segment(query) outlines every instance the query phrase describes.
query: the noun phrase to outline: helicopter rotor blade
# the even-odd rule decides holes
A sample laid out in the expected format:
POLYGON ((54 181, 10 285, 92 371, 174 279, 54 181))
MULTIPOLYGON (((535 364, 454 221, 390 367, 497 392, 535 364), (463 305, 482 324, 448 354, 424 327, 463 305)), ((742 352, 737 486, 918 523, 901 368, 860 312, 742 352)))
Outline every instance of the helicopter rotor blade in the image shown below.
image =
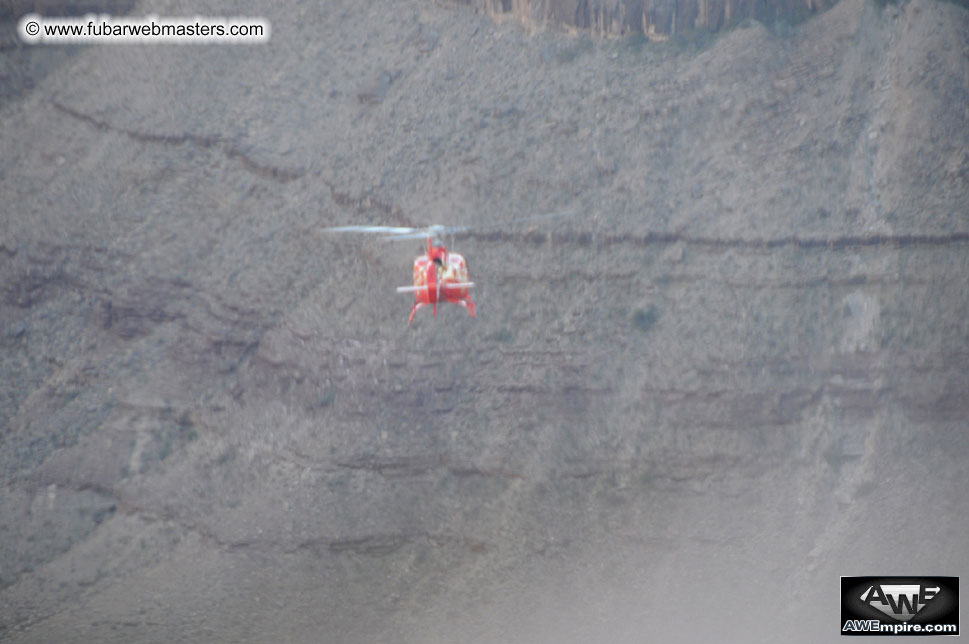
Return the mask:
POLYGON ((506 227, 533 222, 572 216, 577 213, 570 211, 563 211, 514 219, 470 225, 455 226, 431 225, 423 228, 356 225, 350 225, 326 228, 325 231, 339 233, 347 232, 362 233, 374 233, 383 235, 384 241, 402 241, 430 237, 439 239, 447 235, 455 235, 489 228, 506 227))
POLYGON ((409 227, 365 226, 367 225, 349 225, 345 226, 332 227, 324 229, 327 232, 338 232, 377 233, 391 236, 412 233, 420 229, 409 227))
POLYGON ((422 239, 429 236, 429 232, 425 230, 419 230, 419 231, 403 234, 397 234, 388 236, 384 238, 384 241, 392 242, 393 241, 404 241, 412 239, 422 239))
POLYGON ((449 233, 449 229, 439 226, 434 226, 424 229, 420 229, 409 233, 392 235, 383 239, 386 241, 404 241, 414 239, 423 239, 429 237, 439 239, 449 233))
POLYGON ((397 241, 422 238, 429 236, 438 238, 447 235, 458 235, 483 229, 498 227, 509 227, 520 224, 573 216, 577 213, 570 211, 563 211, 514 219, 470 225, 450 226, 433 225, 420 229, 414 229, 401 233, 392 233, 386 240, 391 241, 397 241))

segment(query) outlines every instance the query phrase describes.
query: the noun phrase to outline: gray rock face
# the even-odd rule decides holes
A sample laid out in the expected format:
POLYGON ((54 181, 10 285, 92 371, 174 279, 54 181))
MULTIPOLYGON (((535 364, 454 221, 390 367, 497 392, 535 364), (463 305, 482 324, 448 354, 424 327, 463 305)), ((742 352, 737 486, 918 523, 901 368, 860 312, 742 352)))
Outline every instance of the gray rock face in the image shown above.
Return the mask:
POLYGON ((30 13, 35 13, 46 16, 81 16, 92 13, 97 14, 123 15, 128 13, 136 4, 134 0, 6 0, 0 4, 0 21, 16 23, 21 16, 30 13))
MULTIPOLYGON (((240 3, 233 13, 267 16, 275 34, 265 46, 102 46, 9 50, 29 65, 0 80, 0 638, 6 642, 562 642, 833 641, 837 636, 839 574, 940 573, 968 576, 969 398, 969 13, 955 4, 915 0, 896 6, 846 0, 782 36, 754 23, 691 53, 637 39, 602 39, 538 30, 419 0, 330 0, 274 6, 240 3), (420 242, 398 245, 323 233, 323 227, 350 224, 482 226, 449 245, 469 258, 479 319, 454 306, 406 322, 411 302, 393 288, 408 283, 420 242), (567 210, 575 216, 505 228, 501 220, 567 210)), ((192 13, 224 14, 224 2, 191 6, 192 13)))
POLYGON ((653 40, 666 40, 672 35, 697 30, 716 31, 747 19, 794 22, 802 20, 807 16, 832 5, 832 0, 689 0, 453 0, 459 4, 469 5, 497 17, 510 17, 529 24, 549 24, 572 28, 598 35, 619 35, 642 34, 653 40))

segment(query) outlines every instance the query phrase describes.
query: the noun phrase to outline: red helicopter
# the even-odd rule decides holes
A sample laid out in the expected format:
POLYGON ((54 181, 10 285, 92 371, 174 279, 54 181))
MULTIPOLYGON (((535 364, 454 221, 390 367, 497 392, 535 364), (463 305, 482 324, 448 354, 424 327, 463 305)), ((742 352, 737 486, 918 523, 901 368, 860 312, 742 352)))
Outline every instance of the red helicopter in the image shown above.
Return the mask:
POLYGON ((555 217, 567 216, 573 213, 554 213, 538 216, 471 227, 449 227, 434 225, 424 228, 373 226, 342 226, 325 229, 330 232, 376 233, 384 235, 385 240, 396 241, 427 237, 426 253, 417 257, 413 265, 413 286, 397 287, 397 293, 414 293, 415 301, 408 321, 412 322, 417 310, 431 304, 436 317, 438 302, 448 302, 463 306, 474 319, 476 307, 474 301, 470 298, 469 291, 474 285, 470 280, 468 264, 462 255, 448 251, 442 241, 443 235, 453 235, 484 227, 505 225, 555 217))

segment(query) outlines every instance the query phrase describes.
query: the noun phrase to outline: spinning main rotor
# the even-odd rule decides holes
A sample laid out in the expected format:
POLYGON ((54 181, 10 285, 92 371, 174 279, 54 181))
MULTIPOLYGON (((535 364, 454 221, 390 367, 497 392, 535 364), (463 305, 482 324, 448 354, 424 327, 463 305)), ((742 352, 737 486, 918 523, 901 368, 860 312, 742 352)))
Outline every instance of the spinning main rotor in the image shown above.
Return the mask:
POLYGON ((547 214, 470 226, 445 226, 436 224, 421 228, 360 225, 349 225, 326 228, 324 231, 338 233, 348 232, 359 233, 372 233, 382 235, 384 241, 402 241, 406 240, 428 238, 434 241, 436 245, 442 242, 445 236, 456 235, 485 228, 504 227, 536 221, 572 216, 573 212, 558 212, 547 214))

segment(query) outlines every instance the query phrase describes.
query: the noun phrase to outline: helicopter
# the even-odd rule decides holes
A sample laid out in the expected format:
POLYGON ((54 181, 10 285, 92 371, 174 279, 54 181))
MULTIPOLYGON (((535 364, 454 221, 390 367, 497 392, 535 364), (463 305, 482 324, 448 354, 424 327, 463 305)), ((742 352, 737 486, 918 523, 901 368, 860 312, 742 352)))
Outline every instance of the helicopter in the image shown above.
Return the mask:
POLYGON ((415 258, 413 265, 413 285, 397 287, 397 293, 414 293, 415 299, 409 318, 412 323, 416 312, 426 306, 432 306, 435 318, 437 313, 437 304, 447 302, 459 305, 466 309, 472 318, 476 317, 476 306, 470 295, 470 289, 475 285, 470 280, 468 263, 462 255, 448 251, 443 242, 444 235, 453 235, 487 227, 509 225, 542 219, 572 215, 572 212, 548 214, 475 226, 451 226, 433 225, 422 228, 358 225, 351 225, 326 228, 325 232, 338 233, 370 233, 382 235, 385 241, 397 241, 426 238, 426 252, 415 258))

